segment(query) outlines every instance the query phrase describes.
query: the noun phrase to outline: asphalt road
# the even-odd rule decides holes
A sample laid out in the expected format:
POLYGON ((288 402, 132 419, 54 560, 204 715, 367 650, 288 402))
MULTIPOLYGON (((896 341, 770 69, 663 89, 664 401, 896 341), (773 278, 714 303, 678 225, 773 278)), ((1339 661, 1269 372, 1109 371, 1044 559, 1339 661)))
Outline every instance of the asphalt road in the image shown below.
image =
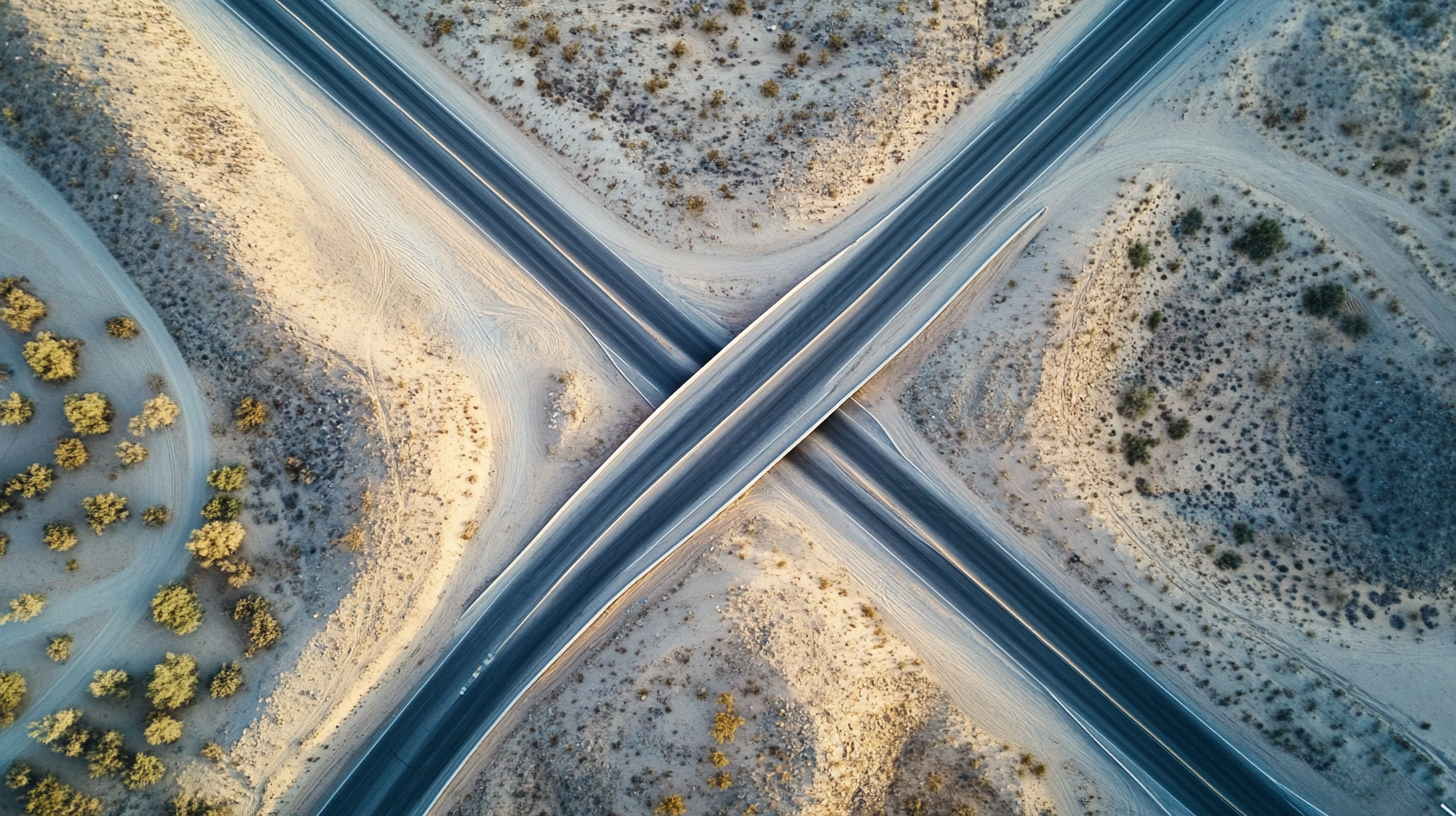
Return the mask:
MULTIPOLYGON (((488 728, 555 654, 553 646, 579 628, 583 601, 600 598, 642 558, 642 541, 660 539, 685 525, 705 494, 723 494, 725 475, 748 483, 798 439, 797 425, 817 423, 841 398, 833 381, 875 334, 914 301, 926 282, 967 240, 1066 149, 1217 3, 1189 0, 1140 34, 1138 42, 1092 76, 1113 49, 1155 15, 1160 5, 1130 3, 1119 10, 1098 35, 1061 61, 1041 86, 1076 94, 1024 100, 914 198, 877 239, 836 267, 833 284, 816 288, 816 297, 787 302, 702 375, 644 436, 652 443, 633 445, 542 534, 561 545, 539 546, 528 570, 492 589, 488 613, 461 639, 331 799, 325 812, 418 812, 488 728)), ((694 361, 715 344, 669 319, 659 326, 654 319, 676 310, 612 257, 606 257, 602 285, 614 287, 606 298, 581 281, 601 258, 589 242, 567 240, 581 231, 545 203, 533 210, 520 202, 541 198, 534 188, 491 179, 476 166, 462 174, 461 152, 489 153, 458 121, 442 113, 429 128, 439 141, 419 145, 408 129, 426 116, 375 98, 371 109, 357 75, 323 57, 310 61, 311 49, 287 17, 263 14, 249 19, 466 214, 477 206, 489 216, 471 215, 532 273, 555 270, 548 287, 631 366, 669 389, 688 366, 661 362, 663 356, 694 361), (482 181, 502 192, 522 209, 481 193, 482 181), (625 309, 639 325, 607 333, 625 309), (441 131, 458 135, 460 145, 444 146, 441 131), (538 228, 553 236, 555 243, 530 237, 538 228), (645 334, 679 341, 643 343, 645 334)), ((390 95, 414 104, 429 99, 420 89, 397 83, 390 95)), ((1170 785, 1196 813, 1198 791, 1170 785)), ((233 5, 267 11, 272 3, 234 0, 233 5)), ((311 5, 316 30, 332 15, 311 5)), ((851 447, 883 466, 884 454, 851 447)), ((484 156, 485 166, 505 166, 498 157, 484 156)), ((1048 592, 1039 585, 1026 589, 1035 598, 1048 592)), ((364 50, 353 59, 381 61, 364 50)), ((1119 717, 1116 705, 1100 717, 1119 717)), ((1053 672, 1056 684, 1072 681, 1053 672)))

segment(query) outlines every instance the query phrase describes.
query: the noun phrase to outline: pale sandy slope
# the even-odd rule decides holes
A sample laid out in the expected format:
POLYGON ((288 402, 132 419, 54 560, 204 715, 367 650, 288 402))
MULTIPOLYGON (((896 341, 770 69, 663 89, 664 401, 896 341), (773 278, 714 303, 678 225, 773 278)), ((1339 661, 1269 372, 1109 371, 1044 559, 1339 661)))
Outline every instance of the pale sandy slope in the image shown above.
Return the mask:
MULTIPOLYGON (((38 716, 75 702, 97 669, 108 668, 126 630, 150 616, 148 603, 158 585, 181 576, 186 528, 175 524, 160 530, 141 527, 139 513, 146 506, 190 507, 200 503, 211 458, 205 405, 196 383, 160 320, 122 269, 60 195, 6 147, 0 146, 0 275, 30 278, 30 289, 47 302, 50 313, 36 328, 85 339, 81 376, 63 386, 39 384, 18 357, 22 336, 5 328, 3 355, 13 374, 3 388, 24 394, 36 402, 37 416, 25 425, 2 429, 4 466, 19 472, 35 460, 49 465, 56 437, 72 435, 61 413, 61 394, 101 391, 110 398, 119 418, 108 435, 86 438, 92 462, 77 471, 57 473, 55 486, 43 499, 5 518, 5 532, 12 538, 0 577, 0 594, 7 600, 20 592, 44 591, 50 603, 36 620, 0 627, 0 648, 5 670, 22 672, 31 684, 25 716, 38 716), (182 412, 176 425, 138 439, 126 435, 125 424, 155 392, 148 388, 148 375, 160 375, 182 412), (97 538, 81 522, 80 497, 113 491, 128 497, 132 518, 97 538), (41 525, 58 518, 76 524, 83 542, 64 556, 46 550, 40 539, 41 525), (106 473, 116 471, 115 444, 128 437, 149 447, 149 459, 108 481, 106 473), (102 322, 121 313, 132 316, 141 327, 142 336, 126 342, 106 337, 102 322), (75 633, 72 657, 60 668, 43 655, 48 635, 75 633), (71 556, 81 562, 77 573, 68 573, 61 563, 71 556)), ((13 756, 29 741, 19 726, 0 732, 0 756, 13 756)))

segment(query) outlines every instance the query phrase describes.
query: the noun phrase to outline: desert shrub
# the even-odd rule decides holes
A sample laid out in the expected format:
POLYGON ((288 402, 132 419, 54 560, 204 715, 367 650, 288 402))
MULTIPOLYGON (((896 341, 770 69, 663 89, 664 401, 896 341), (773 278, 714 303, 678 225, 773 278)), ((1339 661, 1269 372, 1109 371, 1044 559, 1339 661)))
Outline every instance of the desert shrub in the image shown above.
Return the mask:
POLYGON ((1232 529, 1232 533, 1236 544, 1241 545, 1247 545, 1252 543, 1255 539, 1255 532, 1253 526, 1246 522, 1241 521, 1233 524, 1232 529))
POLYGON ((699 214, 705 211, 706 207, 706 199, 701 196, 692 196, 688 198, 685 206, 688 211, 695 214, 699 214))
POLYGON ((15 722, 16 716, 27 690, 27 682, 19 672, 12 672, 0 671, 0 728, 8 727, 15 722))
POLYGON ((979 70, 979 74, 983 83, 989 85, 1002 74, 1002 70, 996 63, 992 62, 982 66, 979 70))
POLYGON ((715 738, 718 743, 732 742, 736 734, 736 730, 744 724, 745 720, 741 717, 729 711, 720 711, 715 714, 714 721, 710 729, 710 735, 715 738))
POLYGON ((41 332, 36 335, 35 339, 24 344, 22 351, 23 356, 35 376, 42 381, 60 383, 74 379, 79 373, 79 360, 82 343, 78 340, 57 337, 49 332, 41 332))
POLYGON ((172 653, 167 653, 163 661, 154 667, 152 678, 148 685, 147 696, 153 706, 160 711, 169 711, 188 704, 193 700, 198 682, 198 668, 195 658, 188 654, 177 655, 172 653))
POLYGON ((235 492, 242 489, 245 483, 246 475, 246 468, 242 465, 232 465, 212 470, 207 477, 208 485, 221 492, 235 492))
POLYGON ((768 98, 777 98, 779 94, 780 88, 776 81, 772 79, 767 79, 760 87, 760 92, 763 97, 768 98))
POLYGON ((1180 417, 1169 422, 1167 430, 1169 437, 1175 440, 1180 440, 1185 438, 1191 433, 1192 427, 1191 421, 1186 417, 1180 417))
POLYGON ((4 781, 7 787, 13 790, 23 789, 31 784, 32 769, 28 764, 22 761, 15 761, 10 765, 4 777, 4 781))
POLYGON ((183 722, 163 712, 153 711, 148 719, 148 724, 144 731, 144 739, 151 745, 162 745, 175 743, 181 738, 183 731, 183 722))
POLYGON ((721 751, 715 750, 710 753, 708 760, 714 767, 721 768, 728 764, 728 760, 724 754, 721 751))
POLYGON ((86 513, 88 524, 96 535, 101 536, 107 526, 126 520, 129 516, 129 512, 126 508, 127 499, 112 493, 83 498, 82 505, 86 513))
POLYGON ((681 40, 677 40, 669 50, 669 53, 676 58, 683 58, 688 52, 688 46, 681 40))
POLYGON ((55 551, 62 552, 68 551, 78 543, 79 539, 73 526, 62 522, 53 522, 45 525, 43 529, 43 540, 47 547, 55 551))
POLYGON ((1215 558, 1214 562, 1215 566, 1222 570, 1230 571, 1239 569, 1242 565, 1244 560, 1242 556, 1238 552, 1230 550, 1224 550, 1215 558))
POLYGON ((1339 313, 1344 306, 1347 298, 1347 293, 1344 286, 1335 282, 1328 282, 1307 288, 1302 297, 1302 303, 1305 311, 1312 316, 1324 318, 1330 318, 1339 313))
POLYGON ((123 441, 117 445, 116 454, 124 466, 129 466, 142 463, 149 457, 149 449, 140 444, 129 441, 123 441))
POLYGON ((202 745, 199 754, 210 761, 216 766, 221 767, 225 756, 223 749, 218 743, 210 740, 205 740, 202 745))
POLYGON ((213 521, 192 532, 186 546, 201 562, 203 567, 211 567, 216 561, 229 557, 237 551, 241 544, 245 535, 245 530, 237 521, 213 521))
POLYGON ((1138 385, 1128 390, 1121 399, 1117 407, 1118 413, 1131 418, 1139 418, 1147 414, 1155 402, 1155 393, 1146 386, 1138 385))
POLYGON ((1136 242, 1128 247, 1127 254, 1130 265, 1136 270, 1140 270, 1148 266, 1152 259, 1152 255, 1150 250, 1146 243, 1142 242, 1136 242))
POLYGON ((159 758, 139 751, 134 757, 131 769, 124 774, 122 780, 123 785, 129 790, 139 790, 157 783, 161 781, 165 775, 165 765, 159 758))
POLYGON ((32 331, 34 324, 46 316, 47 309, 43 301, 20 288, 15 278, 7 278, 0 282, 0 291, 4 296, 4 306, 0 308, 0 319, 4 320, 10 328, 18 332, 27 333, 32 331))
POLYGON ((88 796, 61 781, 53 774, 45 774, 25 795, 26 804, 25 813, 29 816, 103 816, 106 808, 100 799, 88 796))
POLYGON ((707 35, 712 36, 719 34, 726 31, 727 27, 717 16, 713 16, 699 25, 699 29, 707 35))
POLYGON ((231 696, 243 686, 243 674, 239 663, 231 662, 223 664, 211 680, 209 690, 212 698, 223 698, 231 696))
POLYGON ((1146 323, 1150 331, 1157 332, 1164 321, 1164 314, 1160 311, 1153 311, 1148 317, 1146 323))
POLYGON ((73 470, 82 466, 88 461, 89 455, 82 440, 75 438, 64 438, 59 440, 54 452, 55 462, 58 467, 68 470, 73 470))
POLYGON ((105 323, 105 329, 110 336, 119 339, 132 339, 140 335, 140 328, 134 319, 128 316, 119 316, 108 319, 105 323))
POLYGON ((563 46, 561 50, 563 60, 569 63, 574 62, 580 53, 581 49, 581 43, 574 41, 563 46))
POLYGON ((687 812, 687 808, 681 795, 671 795, 662 798, 653 811, 654 816, 684 816, 687 812))
POLYGON ((119 700, 127 700, 130 696, 130 679, 128 673, 121 669, 112 669, 110 670, 98 670, 94 672, 92 681, 89 686, 89 690, 93 697, 101 698, 112 696, 119 700))
POLYGON ((253 657, 259 650, 271 646, 281 638, 283 631, 281 625, 271 614, 271 603, 265 598, 258 595, 250 595, 238 600, 233 611, 234 620, 247 622, 248 645, 244 652, 244 657, 253 657))
POLYGON ((47 656, 55 662, 64 662, 69 659, 74 639, 71 634, 63 634, 51 638, 46 650, 47 656))
POLYGON ((8 550, 8 547, 10 540, 8 535, 0 533, 0 558, 4 558, 8 550))
POLYGON ((172 816, 234 816, 234 812, 231 806, 224 800, 205 796, 199 793, 192 793, 179 795, 171 800, 172 816))
POLYGON ((83 754, 90 735, 89 731, 82 725, 82 709, 63 709, 29 724, 28 736, 47 746, 55 752, 71 757, 77 757, 83 754))
POLYGON ((122 757, 123 737, 120 731, 112 730, 103 734, 91 748, 87 755, 89 776, 93 778, 116 776, 125 770, 125 762, 122 757))
POLYGON ((1147 464, 1151 458, 1151 450, 1159 444, 1158 440, 1137 434, 1124 434, 1121 440, 1121 450, 1128 465, 1147 464))
POLYGON ((791 53, 797 43, 797 39, 790 31, 783 31, 780 35, 776 43, 777 48, 783 53, 791 53))
POLYGON ((237 559, 225 559, 216 563, 219 571, 228 576, 227 583, 232 589, 240 589, 255 576, 254 566, 247 559, 239 558, 237 559))
POLYGON ((142 514, 142 519, 144 524, 155 527, 165 525, 170 519, 170 511, 165 505, 157 505, 145 509, 142 514))
POLYGON ((1179 235, 1194 235, 1204 227, 1204 216, 1199 208, 1193 207, 1181 214, 1175 221, 1175 229, 1179 235))
POLYGON ((0 617, 0 625, 12 622, 25 622, 31 620, 42 612, 48 602, 47 596, 41 593, 23 593, 9 602, 9 612, 0 617))
POLYGON ((669 83, 667 79, 658 75, 654 74, 645 81, 644 86, 644 90, 650 94, 655 94, 662 89, 668 87, 669 83))
POLYGON ((29 421, 34 415, 34 405, 30 400, 17 392, 11 392, 9 397, 0 401, 0 425, 22 425, 29 421))
POLYGON ((202 517, 209 521, 217 521, 226 522, 235 520, 240 514, 243 508, 241 500, 227 494, 217 494, 205 504, 201 511, 202 517))
POLYGON ((1360 339, 1370 334, 1371 330, 1371 324, 1368 318, 1362 314, 1348 314, 1342 316, 1339 323, 1340 331, 1353 339, 1360 339))
POLYGON ((27 470, 11 478, 5 485, 5 492, 6 496, 18 493, 26 498, 32 498, 48 491, 52 485, 54 473, 52 469, 38 463, 33 463, 27 470))
POLYGON ((731 787, 733 779, 730 772, 722 771, 709 777, 708 784, 710 788, 721 790, 725 790, 731 787))
POLYGON ((1268 217, 1261 217, 1248 227, 1243 234, 1233 242, 1234 250, 1249 257, 1252 261, 1261 262, 1286 249, 1287 245, 1282 232, 1282 227, 1276 219, 1268 217))
POLYGON ((104 434, 110 432, 110 424, 114 417, 114 411, 108 399, 102 393, 93 393, 67 395, 62 403, 66 419, 72 423, 73 432, 80 436, 104 434))
POLYGON ((150 602, 154 621, 179 635, 184 635, 196 630, 200 625, 204 617, 204 611, 194 590, 183 584, 174 582, 162 586, 150 602))
POLYGON ((129 432, 136 436, 142 436, 149 431, 172 425, 180 413, 180 409, 176 403, 164 394, 160 394, 145 402, 141 414, 129 420, 128 425, 129 432))
POLYGON ((243 399, 235 411, 235 422, 238 428, 243 431, 249 431, 260 427, 267 421, 268 413, 267 406, 254 397, 249 396, 243 399))

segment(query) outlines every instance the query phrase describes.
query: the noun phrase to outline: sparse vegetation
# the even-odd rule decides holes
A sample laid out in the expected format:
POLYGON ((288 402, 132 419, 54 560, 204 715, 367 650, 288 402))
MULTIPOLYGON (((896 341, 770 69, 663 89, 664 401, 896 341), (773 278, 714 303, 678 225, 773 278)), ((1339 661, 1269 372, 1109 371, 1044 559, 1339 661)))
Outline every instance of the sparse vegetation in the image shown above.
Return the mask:
POLYGON ((1146 321, 1149 330, 1156 333, 1164 321, 1164 314, 1160 311, 1153 311, 1148 317, 1146 321))
POLYGON ((198 669, 196 661, 191 655, 167 653, 162 663, 156 665, 147 688, 148 699, 157 710, 162 711, 174 710, 192 702, 198 683, 198 669))
POLYGON ((32 402, 18 392, 11 392, 9 397, 0 401, 0 425, 22 425, 29 421, 34 415, 34 406, 32 402))
POLYGON ((1137 434, 1124 434, 1121 440, 1121 450, 1128 465, 1146 464, 1151 461, 1151 450, 1159 444, 1158 440, 1137 434))
POLYGON ((222 665, 218 671, 211 680, 209 688, 211 698, 223 698, 231 696, 243 686, 243 673, 238 662, 230 662, 222 665))
POLYGON ((1244 560, 1242 555, 1235 551, 1231 550, 1224 550, 1215 558, 1214 563, 1217 568, 1227 571, 1231 571, 1239 569, 1242 565, 1244 560))
POLYGON ((68 421, 72 423, 73 432, 79 436, 106 434, 110 431, 110 425, 115 415, 109 400, 102 393, 93 393, 67 395, 63 402, 63 410, 68 421))
POLYGON ((29 788, 24 797, 26 802, 25 813, 29 816, 103 816, 106 808, 100 799, 88 796, 63 783, 53 774, 48 773, 29 788))
POLYGON ((1302 302, 1305 312, 1313 316, 1323 318, 1332 318, 1342 310, 1347 299, 1347 293, 1344 286, 1335 282, 1328 282, 1307 288, 1302 297, 1302 302))
POLYGON ((140 335, 140 328, 134 319, 128 316, 116 316, 105 321, 105 327, 107 334, 114 338, 121 339, 132 339, 140 335))
POLYGON ((778 83, 774 79, 769 79, 760 85, 760 92, 763 97, 770 98, 777 98, 779 94, 780 90, 778 83))
POLYGON ((64 662, 69 659, 74 639, 71 634, 63 634, 51 638, 47 647, 46 654, 53 662, 64 662))
POLYGON ((737 729, 746 722, 743 718, 729 711, 720 711, 715 713, 714 721, 709 733, 718 743, 733 742, 737 729))
POLYGON ((1233 244, 1234 250, 1248 257, 1256 263, 1264 261, 1287 248, 1280 223, 1275 219, 1267 217, 1259 217, 1233 244))
POLYGON ((1371 331, 1371 322, 1365 314, 1347 314, 1340 317, 1339 328, 1342 333, 1353 339, 1360 339, 1369 335, 1371 331))
POLYGON ((18 672, 0 671, 0 728, 7 728, 15 722, 17 713, 28 689, 26 679, 18 672))
POLYGON ((274 644, 281 638, 283 631, 281 625, 271 614, 271 603, 265 598, 258 595, 249 595, 237 601, 233 611, 234 620, 247 622, 248 647, 244 651, 244 657, 252 657, 259 651, 274 644))
POLYGON ((1117 409, 1119 414, 1131 418, 1140 418, 1148 413, 1156 402, 1156 395, 1148 386, 1139 385, 1131 388, 1123 396, 1119 402, 1117 409))
POLYGON ((142 514, 142 520, 145 525, 155 527, 161 526, 167 523, 170 519, 170 511, 166 506, 160 505, 156 505, 145 509, 142 514))
POLYGON ((1175 229, 1178 234, 1184 236, 1194 236, 1204 228, 1204 215, 1199 208, 1193 207, 1181 214, 1175 221, 1175 229))
POLYGON ((234 417, 236 426, 242 431, 247 432, 260 427, 265 424, 268 418, 268 409, 263 403, 254 397, 250 396, 243 399, 235 411, 234 417))
POLYGON ((1181 417, 1169 421, 1167 430, 1169 437, 1174 440, 1180 440, 1185 438, 1191 433, 1192 427, 1191 421, 1186 417, 1181 417))
POLYGON ((201 511, 202 517, 209 521, 215 521, 228 522, 237 519, 243 508, 241 500, 227 494, 217 494, 205 504, 201 511))
POLYGON ((234 816, 234 810, 224 799, 206 796, 200 793, 179 794, 171 800, 172 816, 234 816))
POLYGON ((1127 252, 1128 260, 1133 269, 1139 271, 1148 266, 1152 259, 1152 255, 1150 250, 1146 243, 1140 241, 1134 243, 1129 246, 1127 252))
POLYGON ((151 606, 154 621, 179 635, 189 634, 199 627, 204 617, 204 612, 196 592, 186 585, 179 583, 170 583, 163 586, 152 599, 151 606))
POLYGON ((75 378, 79 373, 79 362, 82 343, 78 340, 57 337, 49 332, 41 332, 36 335, 35 339, 24 344, 22 352, 24 358, 35 376, 44 382, 63 383, 75 378))
POLYGON ((687 812, 687 808, 681 795, 671 795, 662 798, 653 810, 654 816, 684 816, 687 812))
POLYGON ((43 611, 48 602, 47 596, 41 593, 23 593, 9 602, 10 612, 0 617, 0 625, 12 622, 25 622, 34 618, 43 611))
POLYGON ((101 536, 107 526, 126 520, 129 516, 129 512, 126 508, 128 500, 113 493, 108 493, 84 498, 82 504, 86 514, 88 524, 96 535, 101 536))

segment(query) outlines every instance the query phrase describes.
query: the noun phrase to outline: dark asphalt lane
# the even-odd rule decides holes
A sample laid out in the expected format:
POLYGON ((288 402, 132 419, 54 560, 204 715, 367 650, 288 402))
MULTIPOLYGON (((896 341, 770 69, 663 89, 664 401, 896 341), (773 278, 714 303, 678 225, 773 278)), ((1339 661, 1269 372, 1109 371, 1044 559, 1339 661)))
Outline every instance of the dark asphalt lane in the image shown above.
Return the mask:
MULTIPOLYGON (((748 340, 715 382, 674 418, 658 421, 670 427, 640 454, 623 457, 623 476, 553 524, 557 546, 550 546, 492 600, 489 613, 466 634, 396 718, 326 806, 329 813, 413 813, 436 792, 485 731, 553 657, 555 646, 579 628, 580 604, 604 596, 645 542, 678 522, 697 497, 721 488, 723 473, 756 474, 755 458, 771 461, 780 455, 763 435, 784 433, 783 418, 804 407, 801 394, 833 391, 822 379, 860 351, 863 340, 918 292, 920 284, 1081 134, 1181 37, 1218 4, 1212 0, 1180 3, 1036 130, 1064 95, 1024 98, 974 150, 963 155, 912 200, 877 239, 842 263, 844 285, 824 287, 826 298, 786 305, 776 331, 748 340), (743 401, 797 353, 811 350, 750 406, 743 401), (851 312, 850 328, 829 339, 819 333, 858 297, 869 293, 851 312), (979 179, 968 202, 926 235, 925 225, 939 219, 979 179), (583 554, 609 524, 620 520, 610 542, 583 554), (719 426, 734 409, 741 409, 727 433, 719 426), (673 465, 673 479, 657 484, 673 465)), ((1079 86, 1116 45, 1154 16, 1159 5, 1130 3, 1104 29, 1108 42, 1089 42, 1061 61, 1042 86, 1063 92, 1079 86)), ((1033 597, 1048 594, 1044 588, 1032 587, 1033 597)))
POLYGON ((925 476, 884 458, 879 442, 838 414, 823 424, 816 433, 789 456, 787 462, 832 498, 843 511, 1080 717, 1091 724, 1162 787, 1197 815, 1317 813, 1314 809, 1264 775, 1167 690, 1131 662, 1129 658, 999 545, 993 534, 958 511, 925 476))

